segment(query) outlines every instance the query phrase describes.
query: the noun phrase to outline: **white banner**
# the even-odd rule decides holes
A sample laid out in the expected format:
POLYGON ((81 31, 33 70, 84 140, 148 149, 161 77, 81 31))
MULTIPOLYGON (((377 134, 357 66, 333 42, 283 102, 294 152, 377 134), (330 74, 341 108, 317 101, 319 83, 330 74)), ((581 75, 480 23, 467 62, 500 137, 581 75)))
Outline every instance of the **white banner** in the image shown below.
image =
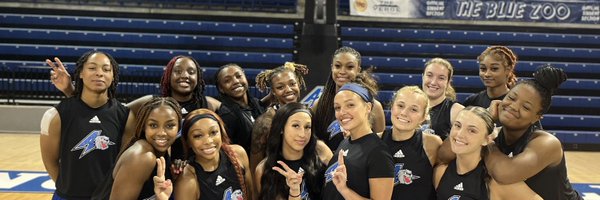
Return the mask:
POLYGON ((417 18, 421 16, 419 9, 420 1, 416 0, 350 0, 350 14, 360 16, 383 17, 410 18, 417 18))
POLYGON ((597 24, 600 23, 600 0, 486 0, 350 0, 350 14, 357 16, 384 17, 409 18, 444 19, 463 20, 507 21, 535 22, 579 23, 597 24))

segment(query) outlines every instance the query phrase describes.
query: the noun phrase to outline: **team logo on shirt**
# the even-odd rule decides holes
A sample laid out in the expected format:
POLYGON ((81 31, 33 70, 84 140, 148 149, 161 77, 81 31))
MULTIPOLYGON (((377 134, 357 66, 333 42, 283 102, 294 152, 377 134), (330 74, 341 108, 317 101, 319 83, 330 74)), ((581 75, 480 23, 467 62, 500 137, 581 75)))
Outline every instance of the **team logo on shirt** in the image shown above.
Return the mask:
POLYGON ((243 200, 243 194, 241 190, 239 189, 238 189, 234 191, 231 186, 225 190, 223 194, 223 200, 243 200))
POLYGON ((84 138, 74 146, 71 150, 71 151, 75 151, 83 149, 83 150, 80 155, 79 158, 80 159, 89 153, 96 149, 105 150, 109 148, 109 145, 115 145, 115 143, 111 141, 110 142, 110 137, 101 135, 102 131, 103 130, 93 130, 84 138))
POLYGON ((310 200, 309 193, 309 192, 305 183, 305 180, 303 180, 301 184, 301 193, 300 198, 304 200, 310 200))
POLYGON ((459 200, 461 196, 459 195, 454 195, 449 198, 447 199, 450 200, 459 200))
POLYGON ((413 175, 411 170, 405 169, 403 169, 403 163, 397 163, 396 165, 395 163, 394 170, 395 175, 394 178, 394 183, 395 185, 400 184, 408 185, 412 183, 414 182, 412 181, 420 178, 420 177, 416 175, 413 175))
POLYGON ((332 181, 333 177, 334 174, 338 166, 338 162, 336 162, 333 164, 326 170, 325 175, 326 183, 332 181))
POLYGON ((330 134, 329 139, 330 139, 337 135, 338 134, 343 132, 343 129, 339 123, 338 120, 335 120, 328 126, 327 131, 330 134))

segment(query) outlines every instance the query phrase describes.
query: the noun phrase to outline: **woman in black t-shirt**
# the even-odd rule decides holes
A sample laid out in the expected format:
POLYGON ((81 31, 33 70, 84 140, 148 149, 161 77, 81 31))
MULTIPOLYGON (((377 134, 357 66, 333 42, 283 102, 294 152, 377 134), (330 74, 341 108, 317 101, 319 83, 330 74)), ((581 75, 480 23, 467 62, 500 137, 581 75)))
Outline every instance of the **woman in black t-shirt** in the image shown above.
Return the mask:
POLYGON ((340 144, 328 166, 325 175, 325 186, 322 197, 328 200, 366 198, 378 200, 383 199, 389 200, 392 197, 394 169, 391 155, 387 152, 387 148, 383 142, 376 134, 372 132, 369 121, 370 113, 373 107, 373 90, 360 84, 354 83, 347 83, 340 88, 334 99, 334 107, 336 118, 345 131, 344 135, 348 135, 340 144))
POLYGON ((469 96, 463 103, 464 106, 478 106, 487 108, 492 100, 501 100, 516 83, 515 69, 517 61, 517 57, 512 50, 504 46, 491 46, 481 53, 481 54, 477 59, 479 63, 479 76, 486 89, 478 93, 469 96))
POLYGON ((267 157, 261 161, 256 170, 255 182, 259 193, 258 197, 265 200, 276 199, 320 199, 323 183, 323 177, 326 165, 331 158, 332 154, 326 145, 322 142, 317 140, 312 131, 311 111, 307 109, 300 103, 292 102, 284 105, 277 110, 268 138, 267 152, 267 157))

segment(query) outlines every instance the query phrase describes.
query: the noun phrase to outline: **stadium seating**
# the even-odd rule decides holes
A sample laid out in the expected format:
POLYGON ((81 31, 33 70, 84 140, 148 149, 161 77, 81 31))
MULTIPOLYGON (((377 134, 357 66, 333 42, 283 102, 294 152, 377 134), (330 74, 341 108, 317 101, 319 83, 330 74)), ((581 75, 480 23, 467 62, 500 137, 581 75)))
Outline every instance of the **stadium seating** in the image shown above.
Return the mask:
MULTIPOLYGON (((445 44, 437 43, 391 42, 359 41, 342 41, 343 45, 352 47, 361 52, 378 52, 382 53, 387 52, 410 54, 434 54, 457 55, 476 57, 487 48, 488 45, 464 44, 445 44)), ((552 47, 530 46, 509 46, 517 55, 530 57, 559 58, 581 58, 592 59, 600 57, 600 49, 576 48, 552 47)))
MULTIPOLYGON (((363 66, 374 66, 376 69, 391 70, 389 71, 406 69, 423 70, 424 68, 424 64, 431 58, 427 57, 400 57, 368 56, 363 56, 362 60, 363 66)), ((577 73, 586 74, 595 73, 600 74, 600 63, 570 62, 556 62, 550 61, 546 62, 538 61, 529 61, 519 60, 516 67, 517 71, 524 72, 533 73, 537 67, 546 64, 550 64, 554 66, 562 68, 567 73, 577 73)), ((478 71, 480 66, 474 57, 473 59, 448 59, 452 64, 455 70, 468 72, 469 71, 478 71)))
MULTIPOLYGON (((355 48, 362 54, 362 65, 374 67, 374 75, 380 87, 379 100, 385 105, 390 103, 394 90, 406 85, 422 85, 422 71, 426 62, 433 57, 442 57, 451 62, 454 68, 453 86, 458 90, 457 99, 460 103, 473 92, 482 91, 484 87, 478 75, 479 65, 476 58, 490 45, 506 45, 514 51, 519 58, 516 68, 519 79, 528 79, 539 65, 550 64, 563 69, 569 76, 568 80, 561 85, 551 104, 551 113, 545 114, 541 122, 543 127, 553 133, 565 144, 600 144, 599 130, 600 96, 600 34, 590 32, 584 33, 537 29, 533 31, 524 29, 516 31, 498 30, 489 27, 461 26, 423 28, 423 26, 376 23, 347 22, 340 25, 341 44, 355 48)), ((348 14, 349 1, 341 0, 340 5, 345 7, 342 13, 348 14)), ((388 109, 385 116, 389 116, 388 109)), ((389 119, 386 124, 391 125, 389 119)))
MULTIPOLYGON (((381 73, 374 73, 377 79, 379 84, 390 85, 421 85, 422 78, 422 74, 403 74, 381 73)), ((558 88, 560 89, 567 89, 588 90, 600 92, 600 80, 588 79, 569 79, 558 88)), ((452 84, 456 87, 461 88, 482 88, 484 87, 480 80, 479 76, 474 76, 454 75, 452 84)))
POLYGON ((282 64, 288 61, 292 60, 292 54, 282 53, 267 53, 245 52, 208 51, 196 50, 178 50, 160 49, 138 48, 111 47, 101 46, 77 46, 55 45, 16 44, 4 43, 0 45, 0 54, 8 55, 25 56, 37 55, 38 56, 46 56, 51 55, 60 57, 63 56, 77 57, 88 51, 95 50, 104 51, 109 53, 114 57, 122 59, 153 59, 168 60, 177 55, 186 55, 191 56, 198 60, 206 62, 215 62, 228 63, 232 62, 247 63, 266 63, 274 65, 282 64))
POLYGON ((293 39, 283 38, 238 37, 233 36, 218 36, 200 35, 178 34, 139 33, 125 32, 89 31, 84 31, 37 29, 9 28, 0 28, 0 39, 27 40, 41 40, 39 39, 76 43, 76 42, 119 43, 154 45, 201 46, 217 46, 253 48, 293 49, 293 39))
POLYGON ((0 16, 3 24, 23 26, 38 26, 70 28, 116 29, 131 30, 135 30, 145 32, 165 31, 174 32, 198 32, 238 34, 268 34, 291 35, 295 34, 295 28, 294 24, 256 23, 230 22, 204 21, 178 20, 156 19, 115 18, 109 17, 66 16, 62 15, 42 15, 1 13, 0 16))
POLYGON ((519 43, 523 42, 532 43, 539 43, 566 44, 571 45, 575 44, 582 45, 588 45, 592 44, 600 45, 600 35, 580 34, 554 33, 542 33, 520 32, 496 31, 472 30, 433 29, 421 29, 399 28, 360 27, 342 27, 341 34, 347 37, 366 37, 378 39, 400 39, 404 40, 421 39, 455 41, 465 41, 474 40, 488 44, 511 43, 519 43))
POLYGON ((169 8, 192 9, 199 9, 224 10, 247 11, 275 12, 292 13, 296 12, 296 8, 297 0, 20 0, 19 2, 47 3, 73 5, 90 6, 112 6, 141 8, 169 8))

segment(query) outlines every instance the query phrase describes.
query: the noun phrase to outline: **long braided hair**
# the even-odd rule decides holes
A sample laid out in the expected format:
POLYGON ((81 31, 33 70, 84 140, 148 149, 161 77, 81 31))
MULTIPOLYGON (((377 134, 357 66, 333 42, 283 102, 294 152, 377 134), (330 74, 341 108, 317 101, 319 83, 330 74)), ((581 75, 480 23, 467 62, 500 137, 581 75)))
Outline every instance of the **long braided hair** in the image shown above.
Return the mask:
POLYGON ((517 62, 517 56, 512 50, 505 46, 490 46, 480 54, 477 58, 478 62, 482 62, 486 56, 492 56, 492 58, 496 60, 501 61, 504 68, 509 71, 506 84, 508 88, 512 88, 517 82, 517 79, 515 74, 515 70, 517 62))
MULTIPOLYGON (((236 154, 230 145, 230 139, 227 133, 222 120, 217 114, 212 111, 208 109, 198 109, 189 113, 186 117, 183 123, 182 134, 182 140, 183 140, 186 157, 190 157, 194 152, 188 142, 190 135, 188 129, 194 124, 189 124, 192 119, 196 116, 201 115, 209 115, 216 120, 219 125, 219 131, 220 129, 222 143, 221 148, 229 159, 232 164, 234 168, 244 196, 244 199, 251 199, 247 196, 248 194, 248 189, 245 183, 245 179, 243 171, 243 166, 238 160, 236 154)), ((194 123, 198 123, 197 121, 194 123)))
POLYGON ((166 106, 172 109, 176 113, 177 117, 177 131, 181 126, 182 116, 181 109, 178 104, 176 100, 170 97, 153 97, 149 102, 144 103, 136 115, 137 117, 135 133, 133 137, 128 143, 126 147, 122 149, 119 155, 123 153, 126 149, 130 147, 137 141, 141 139, 146 139, 145 133, 145 129, 146 123, 152 111, 162 106, 166 106))
MULTIPOLYGON (((318 138, 324 141, 329 141, 329 134, 327 133, 327 129, 329 125, 335 118, 335 113, 333 105, 334 98, 337 92, 336 84, 332 77, 332 73, 331 70, 321 95, 316 106, 315 113, 312 120, 313 123, 313 127, 316 131, 318 138)), ((336 50, 333 55, 332 60, 333 64, 335 57, 341 54, 346 53, 353 55, 357 59, 358 67, 360 67, 361 63, 361 56, 359 52, 352 48, 344 46, 336 50)))
POLYGON ((197 80, 197 84, 192 93, 192 98, 198 106, 198 108, 207 108, 208 104, 206 99, 204 95, 205 83, 203 76, 203 71, 197 61, 192 57, 181 55, 179 55, 172 58, 167 65, 165 69, 161 78, 160 85, 161 96, 166 97, 172 96, 171 77, 176 61, 182 58, 187 58, 193 61, 194 64, 197 69, 197 74, 196 72, 197 80))
POLYGON ((74 96, 80 98, 83 90, 84 85, 83 80, 79 78, 82 71, 84 67, 84 65, 91 56, 97 53, 105 55, 109 59, 112 71, 113 71, 113 81, 107 90, 109 100, 116 97, 116 90, 119 80, 119 66, 115 59, 109 54, 105 52, 94 50, 85 53, 77 60, 74 74, 75 80, 75 87, 74 96))

